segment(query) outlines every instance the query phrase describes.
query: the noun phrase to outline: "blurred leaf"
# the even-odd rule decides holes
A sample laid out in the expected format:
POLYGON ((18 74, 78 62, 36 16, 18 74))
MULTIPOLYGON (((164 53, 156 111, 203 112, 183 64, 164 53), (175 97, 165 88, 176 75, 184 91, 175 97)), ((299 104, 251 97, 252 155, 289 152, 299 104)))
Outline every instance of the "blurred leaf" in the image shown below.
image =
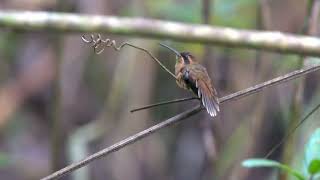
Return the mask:
POLYGON ((254 5, 256 4, 256 1, 254 0, 236 0, 238 1, 230 0, 217 0, 215 4, 212 6, 220 7, 215 9, 217 14, 226 17, 232 15, 237 15, 240 8, 245 6, 254 5))
MULTIPOLYGON (((219 26, 226 26, 242 28, 253 28, 255 25, 256 10, 252 10, 256 8, 256 0, 236 0, 238 1, 230 0, 218 0, 211 4, 211 9, 212 23, 219 26)), ((179 1, 167 0, 159 1, 147 0, 147 6, 149 10, 148 14, 154 18, 166 19, 176 21, 194 23, 202 23, 201 8, 201 1, 193 1, 189 0, 185 1, 179 1)))
POLYGON ((167 18, 174 21, 186 22, 193 23, 197 23, 201 22, 201 12, 200 14, 201 5, 199 1, 187 1, 182 4, 173 4, 172 2, 164 3, 160 1, 156 4, 155 1, 150 1, 149 5, 147 6, 151 7, 152 11, 151 13, 159 17, 165 16, 167 18))
POLYGON ((238 1, 230 0, 218 0, 213 4, 214 8, 214 24, 217 25, 234 27, 241 28, 253 28, 255 25, 256 11, 254 10, 256 7, 256 1, 254 0, 236 0, 238 1))
MULTIPOLYGON (((320 156, 320 128, 316 129, 309 139, 309 141, 306 146, 305 149, 305 169, 308 169, 308 172, 312 174, 310 171, 311 166, 314 168, 313 166, 317 166, 316 165, 312 165, 312 162, 315 160, 319 160, 320 156)), ((316 163, 318 162, 313 162, 316 163)))
POLYGON ((249 168, 266 167, 272 167, 280 169, 294 176, 298 179, 300 180, 304 180, 305 179, 304 176, 295 170, 286 165, 280 163, 276 161, 265 159, 249 159, 244 161, 243 161, 242 165, 245 167, 249 168))
POLYGON ((280 163, 279 163, 275 161, 264 159, 249 159, 245 160, 242 164, 243 166, 248 168, 261 167, 278 167, 280 163))
POLYGON ((316 57, 307 57, 305 60, 305 64, 306 66, 319 65, 320 63, 320 58, 316 57))
POLYGON ((320 172, 320 159, 316 159, 312 160, 308 167, 308 172, 312 175, 313 175, 320 172))
POLYGON ((7 154, 2 152, 0 152, 0 167, 3 167, 8 165, 10 161, 9 162, 9 158, 7 154))
POLYGON ((317 128, 311 136, 310 135, 309 141, 306 146, 305 149, 305 160, 307 165, 309 165, 313 159, 319 159, 320 155, 320 128, 317 128))

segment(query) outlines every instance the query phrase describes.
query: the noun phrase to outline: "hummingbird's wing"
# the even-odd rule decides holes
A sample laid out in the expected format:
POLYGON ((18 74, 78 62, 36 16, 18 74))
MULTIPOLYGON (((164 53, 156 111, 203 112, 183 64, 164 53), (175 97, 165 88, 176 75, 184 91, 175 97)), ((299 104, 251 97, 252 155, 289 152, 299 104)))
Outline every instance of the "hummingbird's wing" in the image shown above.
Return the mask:
POLYGON ((196 84, 198 88, 198 95, 201 99, 204 106, 207 110, 208 113, 212 116, 216 116, 219 111, 220 111, 219 107, 219 103, 217 97, 214 92, 216 91, 210 87, 212 85, 208 85, 204 80, 200 79, 196 81, 196 84))
POLYGON ((206 70, 203 66, 199 64, 200 65, 195 65, 191 68, 186 68, 187 72, 184 73, 185 77, 184 78, 187 82, 187 84, 189 84, 191 90, 201 98, 202 103, 206 109, 209 114, 214 117, 220 111, 219 107, 219 103, 217 93, 213 86, 210 78, 206 70))

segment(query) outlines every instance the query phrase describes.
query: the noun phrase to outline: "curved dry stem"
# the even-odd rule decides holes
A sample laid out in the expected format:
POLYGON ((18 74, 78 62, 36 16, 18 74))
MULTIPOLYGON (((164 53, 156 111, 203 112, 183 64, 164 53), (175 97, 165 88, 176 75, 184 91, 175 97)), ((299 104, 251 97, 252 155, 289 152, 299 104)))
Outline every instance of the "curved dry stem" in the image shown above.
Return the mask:
POLYGON ((117 48, 116 42, 115 40, 107 39, 102 39, 100 33, 99 35, 98 33, 96 38, 92 33, 89 37, 89 39, 84 36, 86 35, 84 35, 81 37, 84 42, 90 44, 94 50, 95 53, 98 54, 102 53, 106 47, 112 47, 114 50, 119 51, 125 46, 129 46, 139 50, 143 51, 149 55, 152 59, 158 63, 161 67, 163 69, 176 79, 176 76, 166 67, 162 64, 160 60, 155 57, 151 52, 146 49, 143 48, 129 43, 130 42, 124 42, 120 45, 117 48))

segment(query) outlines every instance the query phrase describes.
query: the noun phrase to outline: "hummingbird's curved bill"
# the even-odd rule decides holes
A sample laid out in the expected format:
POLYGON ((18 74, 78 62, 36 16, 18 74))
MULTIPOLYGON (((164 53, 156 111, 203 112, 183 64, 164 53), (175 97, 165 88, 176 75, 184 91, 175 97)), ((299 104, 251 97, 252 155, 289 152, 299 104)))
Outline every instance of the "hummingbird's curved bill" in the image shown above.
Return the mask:
POLYGON ((181 56, 179 52, 178 51, 174 49, 169 46, 166 45, 162 43, 159 43, 160 45, 170 50, 176 54, 177 56, 181 56))
POLYGON ((206 68, 201 65, 190 52, 182 52, 180 53, 176 50, 164 44, 160 43, 160 45, 170 50, 176 54, 175 75, 177 79, 176 81, 179 87, 190 90, 201 99, 203 105, 211 116, 216 116, 220 110, 219 106, 219 102, 217 92, 214 87, 208 74, 206 68))

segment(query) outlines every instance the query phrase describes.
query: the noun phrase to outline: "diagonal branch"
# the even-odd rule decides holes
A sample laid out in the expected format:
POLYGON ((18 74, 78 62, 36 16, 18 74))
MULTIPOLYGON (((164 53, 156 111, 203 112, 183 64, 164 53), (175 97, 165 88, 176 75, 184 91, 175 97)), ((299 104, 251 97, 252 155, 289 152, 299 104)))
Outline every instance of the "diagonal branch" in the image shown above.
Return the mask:
POLYGON ((312 66, 300 69, 289 73, 285 75, 281 76, 278 77, 265 82, 251 87, 237 92, 223 97, 221 98, 219 98, 220 103, 241 98, 258 92, 264 89, 278 84, 283 83, 287 81, 295 79, 309 73, 316 71, 320 69, 320 65, 315 65, 317 66, 312 66))
POLYGON ((0 27, 22 30, 47 30, 67 32, 99 32, 117 34, 155 38, 161 38, 170 39, 187 42, 196 42, 227 46, 242 47, 297 54, 311 56, 320 56, 320 39, 315 37, 295 35, 287 33, 272 31, 259 31, 241 30, 230 28, 217 27, 208 25, 192 24, 160 20, 141 18, 134 18, 111 16, 84 15, 68 13, 40 12, 34 12, 26 11, 22 12, 16 11, 0 11, 0 27))
MULTIPOLYGON (((126 146, 136 142, 143 138, 148 136, 162 129, 163 128, 171 126, 201 111, 203 108, 198 106, 181 113, 162 122, 129 137, 90 156, 79 162, 74 163, 40 180, 49 180, 56 179, 62 176, 70 173, 84 166, 97 159, 99 159, 113 152, 120 150, 126 146)), ((292 72, 285 75, 257 85, 244 90, 239 91, 230 95, 225 96, 220 99, 220 103, 223 103, 253 94, 254 94, 266 88, 288 81, 302 76, 309 73, 316 71, 320 69, 320 65, 317 65, 292 72)))

